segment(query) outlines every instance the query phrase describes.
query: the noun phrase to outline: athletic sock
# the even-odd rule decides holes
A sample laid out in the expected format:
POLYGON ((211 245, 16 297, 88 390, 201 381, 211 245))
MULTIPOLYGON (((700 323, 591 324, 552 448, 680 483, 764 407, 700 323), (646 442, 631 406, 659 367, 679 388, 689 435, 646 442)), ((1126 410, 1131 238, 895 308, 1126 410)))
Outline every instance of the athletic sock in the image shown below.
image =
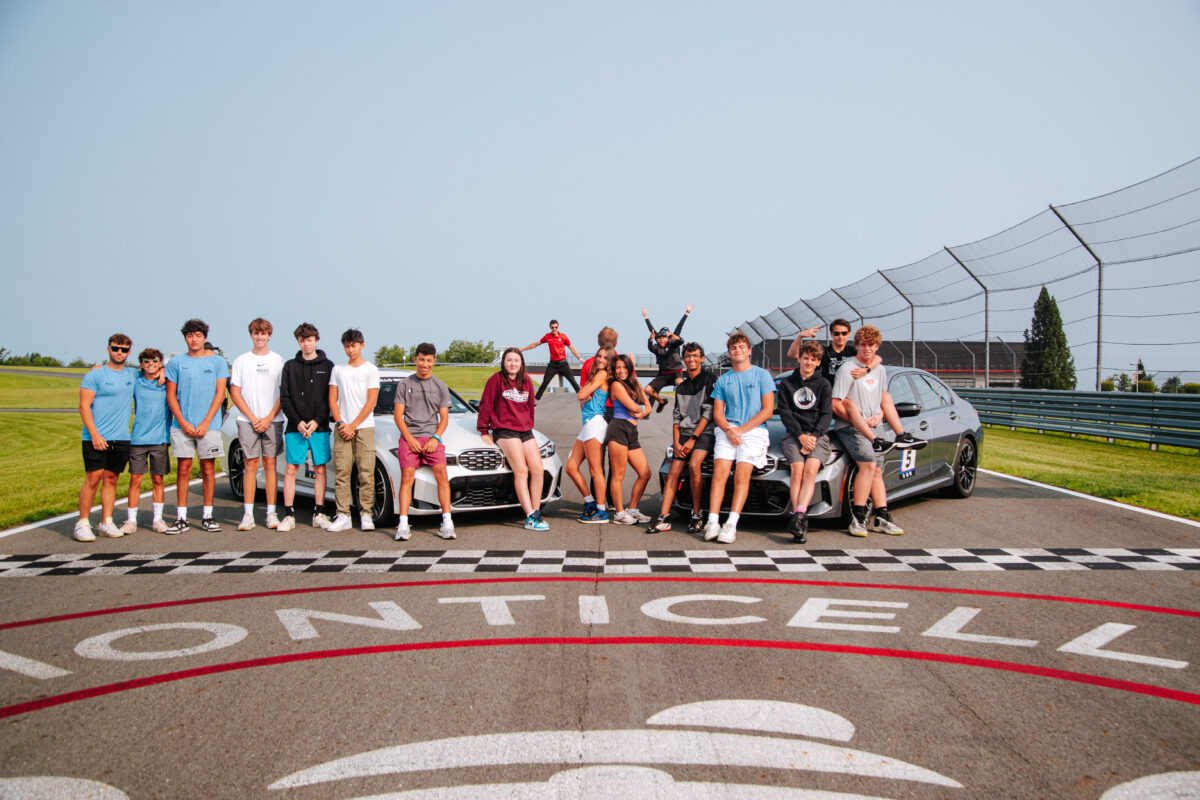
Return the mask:
POLYGON ((208 519, 212 518, 213 510, 213 506, 203 506, 202 519, 208 519))
POLYGON ((852 512, 855 518, 861 521, 865 521, 866 517, 866 505, 852 505, 852 512))
POLYGON ((795 510, 796 513, 805 514, 807 513, 807 506, 802 506, 800 507, 796 507, 795 510))
POLYGON ((266 508, 266 513, 270 515, 276 513, 276 506, 273 504, 268 504, 266 508))
POLYGON ((736 526, 740 517, 740 513, 731 512, 728 517, 726 523, 736 528, 736 526))
POLYGON ((597 509, 600 511, 605 511, 608 509, 607 508, 606 504, 597 504, 597 509))
MULTIPOLYGON (((284 506, 284 517, 294 517, 294 506, 284 506)), ((323 508, 318 506, 314 510, 314 514, 323 513, 323 508)))
POLYGON ((153 521, 161 521, 165 504, 160 502, 152 502, 153 516, 153 521))
POLYGON ((178 519, 187 520, 187 507, 181 507, 177 506, 177 515, 178 519))
POLYGON ((137 507, 131 507, 127 509, 127 520, 136 524, 137 516, 137 507))
POLYGON ((107 524, 112 525, 114 524, 113 519, 111 516, 104 518, 104 523, 107 524))
POLYGON ((452 517, 451 513, 442 513, 442 522, 452 522, 452 517))
MULTIPOLYGON (((248 515, 253 513, 253 504, 245 504, 244 502, 243 506, 244 514, 248 515)), ((211 516, 211 507, 205 507, 205 516, 211 516)))
POLYGON ((408 515, 400 515, 399 520, 399 527, 408 527, 408 515))
POLYGON ((719 522, 719 513, 710 512, 708 516, 708 522, 719 522))
POLYGON ((594 496, 590 494, 589 494, 584 497, 584 500, 585 504, 588 503, 594 503, 595 501, 594 496))

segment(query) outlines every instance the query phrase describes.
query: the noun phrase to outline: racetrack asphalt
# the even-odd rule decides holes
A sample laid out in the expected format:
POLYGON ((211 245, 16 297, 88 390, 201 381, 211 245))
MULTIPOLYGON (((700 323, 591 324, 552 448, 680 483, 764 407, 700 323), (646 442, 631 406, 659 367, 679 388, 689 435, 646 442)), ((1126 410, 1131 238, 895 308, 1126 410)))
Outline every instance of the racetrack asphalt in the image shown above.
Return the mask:
MULTIPOLYGON (((397 544, 387 531, 234 531, 242 510, 223 479, 217 484, 219 533, 153 534, 77 544, 68 519, 0 538, 0 694, 0 796, 266 798, 435 797, 796 797, 1099 798, 1195 796, 1200 786, 1200 546, 1197 525, 983 473, 971 499, 922 498, 894 506, 906 536, 856 539, 833 527, 815 527, 806 546, 795 546, 779 524, 744 520, 734 546, 707 543, 678 531, 650 536, 640 527, 578 525, 580 499, 573 489, 547 510, 549 533, 525 532, 515 514, 457 515, 458 540, 436 538, 436 520, 415 518, 413 539, 397 544)), ((577 403, 561 393, 538 404, 538 428, 555 439, 564 462, 578 427, 577 403)), ((669 409, 640 426, 653 471, 669 438, 669 409)), ((659 497, 654 474, 641 510, 652 515, 659 497)))

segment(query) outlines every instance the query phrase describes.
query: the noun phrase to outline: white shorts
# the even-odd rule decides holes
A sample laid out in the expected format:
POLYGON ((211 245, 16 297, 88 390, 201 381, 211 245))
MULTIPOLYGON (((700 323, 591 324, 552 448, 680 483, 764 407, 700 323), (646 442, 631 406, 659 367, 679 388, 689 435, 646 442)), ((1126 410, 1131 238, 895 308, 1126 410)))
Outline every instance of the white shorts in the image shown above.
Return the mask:
POLYGON ((582 442, 586 442, 593 439, 598 439, 603 442, 606 435, 608 424, 603 415, 598 415, 588 420, 583 426, 576 440, 582 442))
POLYGON ((758 427, 741 435, 741 443, 735 447, 730 442, 725 432, 718 428, 715 433, 714 459, 731 460, 740 463, 749 463, 759 469, 766 465, 766 456, 769 443, 769 435, 766 427, 758 427))

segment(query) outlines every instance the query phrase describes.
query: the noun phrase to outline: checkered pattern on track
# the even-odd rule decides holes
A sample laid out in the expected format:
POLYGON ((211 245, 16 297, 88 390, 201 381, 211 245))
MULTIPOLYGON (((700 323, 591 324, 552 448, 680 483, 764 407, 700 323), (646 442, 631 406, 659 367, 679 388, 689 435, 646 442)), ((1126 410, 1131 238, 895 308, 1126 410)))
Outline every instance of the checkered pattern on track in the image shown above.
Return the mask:
POLYGON ((552 574, 571 573, 626 574, 771 572, 786 573, 854 571, 885 572, 1032 570, 1124 570, 1157 571, 1200 570, 1200 548, 1084 548, 852 549, 794 549, 780 550, 668 550, 595 552, 563 550, 409 550, 257 551, 0 555, 0 577, 55 575, 211 574, 218 573, 489 573, 552 574))

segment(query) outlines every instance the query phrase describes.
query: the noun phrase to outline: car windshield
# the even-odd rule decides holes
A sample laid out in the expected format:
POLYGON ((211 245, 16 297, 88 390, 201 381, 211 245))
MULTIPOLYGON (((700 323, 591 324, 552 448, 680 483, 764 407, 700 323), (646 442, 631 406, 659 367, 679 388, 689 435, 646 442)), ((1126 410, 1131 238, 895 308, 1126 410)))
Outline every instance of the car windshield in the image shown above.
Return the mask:
MULTIPOLYGON (((398 383, 404 378, 395 376, 381 377, 379 393, 374 411, 375 415, 390 415, 394 414, 395 399, 398 383)), ((451 389, 449 412, 453 414, 472 413, 471 409, 464 400, 451 389)))

